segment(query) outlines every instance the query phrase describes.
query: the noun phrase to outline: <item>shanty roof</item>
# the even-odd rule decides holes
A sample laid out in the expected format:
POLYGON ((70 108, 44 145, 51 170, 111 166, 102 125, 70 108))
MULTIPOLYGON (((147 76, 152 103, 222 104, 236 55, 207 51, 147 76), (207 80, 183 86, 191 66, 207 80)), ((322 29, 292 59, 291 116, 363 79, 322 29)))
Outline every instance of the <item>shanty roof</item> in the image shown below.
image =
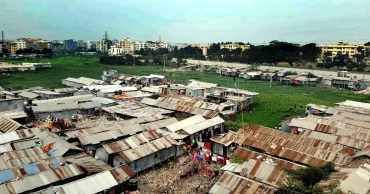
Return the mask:
POLYGON ((75 164, 70 164, 72 165, 63 166, 57 169, 55 169, 39 173, 39 174, 32 175, 19 180, 14 181, 4 184, 0 185, 0 191, 5 191, 4 194, 11 193, 21 193, 41 187, 43 187, 51 184, 55 182, 61 181, 66 179, 81 175, 84 173, 82 169, 77 165, 75 164))
POLYGON ((323 165, 328 161, 332 161, 339 165, 344 165, 349 162, 350 158, 355 152, 354 150, 339 144, 332 143, 302 136, 288 133, 265 127, 256 125, 250 125, 248 129, 246 129, 243 135, 245 140, 239 142, 239 143, 266 151, 269 154, 281 157, 286 158, 292 161, 296 161, 310 165, 323 165))
POLYGON ((104 148, 108 153, 109 154, 117 153, 121 151, 128 150, 128 149, 135 148, 145 143, 147 143, 153 140, 160 138, 160 135, 154 130, 149 130, 133 136, 127 138, 122 140, 107 144, 104 144, 103 146, 104 148))
POLYGON ((103 110, 111 113, 115 113, 119 114, 126 115, 139 118, 139 117, 155 115, 160 114, 168 114, 173 112, 171 111, 159 108, 151 107, 145 105, 140 103, 140 104, 134 103, 139 106, 141 107, 129 107, 129 104, 133 104, 131 103, 120 103, 119 105, 107 107, 103 107, 103 110), (125 108, 128 107, 130 108, 125 108))
POLYGON ((0 145, 3 144, 18 140, 24 139, 31 138, 35 136, 41 132, 38 128, 31 128, 33 129, 28 129, 13 131, 8 133, 2 134, 0 134, 0 145))
POLYGON ((101 84, 105 82, 106 81, 95 79, 85 77, 81 77, 77 79, 81 80, 90 81, 96 83, 101 84))
POLYGON ((208 118, 212 118, 216 116, 218 113, 218 111, 223 111, 219 109, 221 106, 217 104, 200 101, 195 101, 187 99, 171 98, 160 98, 162 97, 158 98, 156 104, 154 105, 152 101, 142 99, 144 100, 140 101, 143 103, 148 103, 153 106, 176 111, 189 113, 195 115, 201 115, 208 118))
POLYGON ((0 117, 0 130, 2 133, 6 133, 17 130, 17 129, 24 128, 26 128, 22 126, 22 125, 15 121, 9 118, 4 117, 0 117))
POLYGON ((160 138, 145 144, 141 145, 138 147, 134 148, 120 152, 119 153, 120 156, 128 163, 130 163, 146 156, 157 152, 163 149, 172 147, 174 145, 178 145, 178 143, 174 139, 169 136, 165 136, 165 137, 160 138))
POLYGON ((266 185, 252 180, 235 174, 229 172, 225 172, 210 190, 208 194, 221 194, 242 193, 257 193, 270 194, 274 194, 276 191, 276 189, 272 187, 266 185))
POLYGON ((47 159, 50 157, 45 153, 44 153, 43 149, 39 147, 34 147, 36 148, 28 148, 28 149, 12 151, 4 153, 0 156, 0 170, 3 170, 16 167, 25 164, 27 164, 40 161, 41 160, 47 159))
POLYGON ((293 118, 290 123, 289 126, 294 127, 302 128, 304 129, 315 130, 316 126, 316 124, 312 122, 308 121, 304 119, 301 119, 293 118))
POLYGON ((74 96, 59 98, 45 100, 41 100, 33 102, 35 104, 38 106, 49 106, 56 105, 69 104, 73 104, 71 103, 77 104, 78 102, 82 102, 91 100, 91 99, 95 97, 91 94, 86 94, 88 95, 82 95, 74 96))
POLYGON ((157 104, 157 100, 149 98, 143 98, 141 101, 141 103, 152 106, 155 106, 157 104))
POLYGON ((38 145, 40 145, 40 140, 38 139, 26 139, 24 140, 12 142, 6 144, 0 145, 0 153, 10 152, 12 151, 19 150, 36 147, 38 145))
POLYGON ((34 162, 31 163, 21 164, 8 169, 2 170, 0 172, 0 178, 1 184, 15 180, 23 179, 23 178, 46 171, 56 169, 61 167, 61 165, 60 164, 65 162, 63 158, 61 157, 57 157, 59 158, 53 158, 49 159, 49 158, 34 162))
POLYGON ((78 91, 78 89, 76 88, 58 88, 56 89, 52 89, 56 92, 61 93, 72 93, 78 91))
POLYGON ((18 96, 23 97, 29 99, 34 99, 38 97, 39 97, 39 95, 31 92, 26 91, 22 91, 22 92, 18 94, 18 96))
POLYGON ((137 91, 137 88, 135 87, 123 87, 119 85, 113 85, 117 87, 103 88, 103 87, 99 89, 99 93, 100 92, 104 94, 109 93, 114 93, 116 91, 121 91, 125 93, 128 92, 133 91, 137 91))
POLYGON ((126 181, 135 175, 133 171, 126 166, 119 166, 119 167, 99 173, 79 180, 54 188, 60 194, 85 194, 98 193, 105 190, 109 189, 117 185, 126 181))
POLYGON ((13 119, 23 118, 27 117, 27 114, 22 110, 11 110, 13 111, 8 111, 0 112, 0 117, 7 117, 13 119))
MULTIPOLYGON (((142 131, 146 131, 143 127, 138 124, 129 124, 124 122, 121 122, 106 126, 105 125, 104 129, 98 129, 103 132, 94 132, 92 128, 88 132, 92 134, 83 135, 77 134, 77 136, 82 144, 84 145, 93 144, 93 145, 101 143, 101 142, 129 135, 135 134, 142 131)), ((99 128, 95 128, 93 129, 97 129, 99 128)), ((83 130, 86 131, 88 130, 83 130)))
POLYGON ((195 124, 205 121, 207 119, 205 119, 200 115, 197 115, 190 117, 175 123, 171 124, 165 127, 173 133, 185 128, 189 127, 195 124))
POLYGON ((56 92, 48 90, 36 90, 32 92, 35 92, 33 93, 39 94, 54 95, 65 95, 57 92, 56 92))
POLYGON ((150 87, 144 87, 140 90, 142 91, 152 93, 159 93, 157 94, 161 93, 161 91, 160 87, 156 86, 152 86, 150 87))
POLYGON ((176 118, 172 117, 169 118, 157 121, 151 122, 150 123, 142 124, 143 128, 144 127, 148 130, 154 130, 159 129, 174 123, 176 123, 179 121, 176 118))
POLYGON ((228 146, 232 144, 235 140, 236 139, 240 136, 238 135, 240 134, 230 131, 225 135, 221 136, 221 135, 212 136, 210 139, 211 141, 221 144, 225 146, 228 146))
POLYGON ((182 129, 189 134, 193 134, 206 129, 223 123, 226 122, 220 117, 214 117, 216 118, 209 119, 199 123, 193 125, 185 128, 182 129))
POLYGON ((90 80, 85 80, 76 78, 72 78, 70 77, 63 80, 67 81, 72 82, 85 85, 88 86, 94 84, 92 83, 99 84, 99 82, 95 82, 90 80))
POLYGON ((102 172, 106 170, 108 170, 112 168, 111 166, 100 160, 90 156, 83 152, 78 154, 66 157, 65 158, 66 161, 70 163, 75 163, 79 165, 83 168, 87 170, 89 173, 93 173, 102 172))
POLYGON ((346 100, 345 102, 337 103, 337 105, 349 106, 361 108, 370 109, 370 103, 357 102, 357 101, 346 100))
MULTIPOLYGON (((275 187, 277 187, 284 183, 286 176, 284 169, 297 169, 304 168, 304 166, 300 165, 284 160, 273 157, 260 153, 249 150, 244 148, 239 147, 234 151, 233 155, 237 157, 246 161, 243 168, 240 173, 243 176, 248 177, 252 179, 257 180, 275 187)), ((233 170, 229 168, 229 171, 233 170)))
POLYGON ((47 145, 51 143, 55 143, 54 144, 52 148, 52 152, 49 152, 50 156, 54 157, 58 156, 62 156, 70 150, 74 150, 81 151, 82 149, 66 141, 57 135, 57 134, 46 131, 44 131, 38 135, 37 134, 37 138, 39 138, 43 145, 47 145))
POLYGON ((193 79, 189 80, 190 83, 187 85, 191 87, 195 86, 198 87, 203 87, 208 88, 217 87, 218 85, 218 84, 203 82, 195 80, 191 80, 193 79))

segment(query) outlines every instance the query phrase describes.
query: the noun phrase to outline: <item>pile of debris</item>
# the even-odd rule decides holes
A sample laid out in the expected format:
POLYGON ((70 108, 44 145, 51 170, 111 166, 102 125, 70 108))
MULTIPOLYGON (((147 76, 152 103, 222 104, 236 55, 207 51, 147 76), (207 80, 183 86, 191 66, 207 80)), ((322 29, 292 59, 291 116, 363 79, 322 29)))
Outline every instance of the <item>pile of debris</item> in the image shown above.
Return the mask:
POLYGON ((138 176, 138 186, 141 193, 156 193, 160 194, 164 193, 169 194, 178 194, 201 193, 207 193, 209 190, 218 179, 222 175, 218 171, 223 165, 219 163, 202 163, 203 167, 202 169, 198 163, 192 163, 192 156, 186 155, 179 158, 178 161, 170 162, 166 165, 160 168, 152 170, 149 172, 138 176), (214 172, 216 172, 211 174, 207 173, 202 170, 204 168, 209 169, 214 172))
POLYGON ((370 95, 370 88, 369 87, 363 90, 357 91, 356 94, 365 94, 370 95))

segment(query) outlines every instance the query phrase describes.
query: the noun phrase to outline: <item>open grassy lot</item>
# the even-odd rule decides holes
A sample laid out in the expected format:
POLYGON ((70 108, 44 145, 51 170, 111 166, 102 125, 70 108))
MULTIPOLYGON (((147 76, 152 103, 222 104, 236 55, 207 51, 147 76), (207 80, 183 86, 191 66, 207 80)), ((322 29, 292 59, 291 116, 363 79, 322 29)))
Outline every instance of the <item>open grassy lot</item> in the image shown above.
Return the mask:
MULTIPOLYGON (((368 102, 370 98, 366 95, 359 95, 349 91, 310 87, 296 87, 280 85, 279 83, 274 82, 271 89, 269 82, 263 81, 250 81, 242 79, 237 79, 238 88, 260 93, 257 98, 257 102, 252 112, 244 115, 244 122, 250 123, 254 123, 266 126, 273 127, 280 123, 280 121, 288 116, 300 115, 304 113, 305 104, 312 103, 328 105, 347 100, 352 100, 368 102)), ((21 89, 36 86, 41 86, 51 88, 63 87, 61 79, 68 77, 89 77, 99 79, 102 74, 103 70, 107 70, 114 69, 121 73, 133 74, 134 75, 163 74, 162 66, 116 66, 99 64, 99 57, 85 57, 61 56, 49 59, 40 59, 39 62, 52 62, 52 68, 47 70, 43 70, 32 72, 11 73, 8 75, 0 75, 0 86, 5 87, 13 87, 13 89, 21 89)), ((234 87, 234 83, 231 77, 221 77, 214 74, 191 71, 187 72, 181 72, 165 73, 172 81, 185 84, 190 79, 196 79, 202 81, 216 83, 222 86, 230 87, 234 87)), ((13 60, 8 62, 16 63, 25 61, 17 61, 13 60)), ((241 115, 238 115, 238 119, 241 120, 241 115)), ((31 61, 26 62, 36 62, 36 60, 31 61)))

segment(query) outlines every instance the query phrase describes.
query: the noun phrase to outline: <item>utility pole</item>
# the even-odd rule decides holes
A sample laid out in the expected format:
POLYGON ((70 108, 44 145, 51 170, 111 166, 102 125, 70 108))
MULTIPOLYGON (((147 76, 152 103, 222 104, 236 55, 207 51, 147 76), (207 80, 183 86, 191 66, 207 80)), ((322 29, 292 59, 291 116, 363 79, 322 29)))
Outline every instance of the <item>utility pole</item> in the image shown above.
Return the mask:
POLYGON ((5 49, 5 43, 4 32, 2 29, 2 48, 0 48, 1 49, 5 49))

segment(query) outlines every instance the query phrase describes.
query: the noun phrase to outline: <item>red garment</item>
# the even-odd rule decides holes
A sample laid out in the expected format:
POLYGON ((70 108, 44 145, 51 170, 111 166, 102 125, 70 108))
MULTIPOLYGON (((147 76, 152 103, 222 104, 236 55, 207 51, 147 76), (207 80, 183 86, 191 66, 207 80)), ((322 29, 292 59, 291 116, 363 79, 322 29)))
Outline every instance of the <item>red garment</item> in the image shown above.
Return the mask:
POLYGON ((207 149, 211 149, 211 143, 210 142, 206 142, 205 145, 205 146, 207 149))
POLYGON ((50 151, 55 143, 54 141, 53 143, 47 144, 43 149, 44 152, 46 153, 50 151))

